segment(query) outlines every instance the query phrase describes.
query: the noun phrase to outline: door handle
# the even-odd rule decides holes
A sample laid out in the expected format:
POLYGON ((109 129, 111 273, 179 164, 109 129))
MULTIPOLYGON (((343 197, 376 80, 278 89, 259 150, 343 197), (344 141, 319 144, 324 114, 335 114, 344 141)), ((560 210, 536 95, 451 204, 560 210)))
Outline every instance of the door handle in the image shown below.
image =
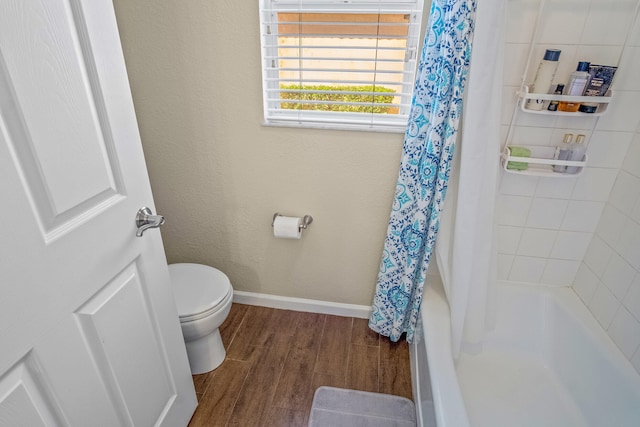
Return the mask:
POLYGON ((143 207, 136 213, 135 223, 137 228, 136 237, 142 237, 144 231, 150 228, 157 228, 164 224, 165 220, 164 216, 158 215, 153 215, 151 210, 147 207, 143 207))

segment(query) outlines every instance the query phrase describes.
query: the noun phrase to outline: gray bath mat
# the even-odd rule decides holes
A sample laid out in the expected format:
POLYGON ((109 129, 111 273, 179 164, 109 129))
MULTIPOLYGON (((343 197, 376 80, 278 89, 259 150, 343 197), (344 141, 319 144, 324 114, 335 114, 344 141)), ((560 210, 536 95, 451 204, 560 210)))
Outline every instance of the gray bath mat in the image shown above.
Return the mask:
POLYGON ((416 422, 415 406, 411 400, 397 396, 323 386, 317 389, 314 396, 308 427, 416 427, 416 422))

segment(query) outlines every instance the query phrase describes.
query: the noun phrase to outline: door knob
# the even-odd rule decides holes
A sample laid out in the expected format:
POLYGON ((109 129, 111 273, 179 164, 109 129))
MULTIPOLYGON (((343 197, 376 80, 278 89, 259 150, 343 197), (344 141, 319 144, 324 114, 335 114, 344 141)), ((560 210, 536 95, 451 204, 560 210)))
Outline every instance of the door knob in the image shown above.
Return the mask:
POLYGON ((135 223, 137 228, 136 237, 142 237, 144 231, 150 228, 157 228, 164 224, 165 220, 164 216, 158 215, 153 215, 149 207, 144 207, 138 210, 135 220, 135 223))

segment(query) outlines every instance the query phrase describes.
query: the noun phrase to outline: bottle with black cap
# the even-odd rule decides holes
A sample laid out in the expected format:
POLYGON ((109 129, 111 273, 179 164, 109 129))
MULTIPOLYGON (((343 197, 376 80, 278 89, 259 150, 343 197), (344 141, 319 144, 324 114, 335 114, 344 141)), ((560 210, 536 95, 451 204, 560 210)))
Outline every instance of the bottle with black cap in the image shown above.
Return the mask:
MULTIPOLYGON (((558 109, 559 101, 557 100, 551 100, 548 107, 548 111, 557 111, 558 109)), ((558 84, 554 93, 556 95, 562 95, 563 93, 564 88, 565 84, 558 84)))
MULTIPOLYGON (((573 96, 582 96, 587 85, 588 85, 590 77, 589 70, 590 62, 584 61, 580 61, 578 64, 577 70, 571 73, 567 87, 566 95, 573 96)), ((577 102, 571 102, 561 101, 558 105, 558 110, 568 112, 577 112, 581 103, 577 102)))

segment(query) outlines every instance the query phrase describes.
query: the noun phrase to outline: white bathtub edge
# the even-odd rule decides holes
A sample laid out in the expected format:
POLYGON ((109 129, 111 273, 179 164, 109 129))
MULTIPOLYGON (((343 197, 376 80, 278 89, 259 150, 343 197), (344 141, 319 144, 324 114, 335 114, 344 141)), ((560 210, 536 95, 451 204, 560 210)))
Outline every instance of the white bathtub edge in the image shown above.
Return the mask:
POLYGON ((452 355, 450 313, 442 285, 439 280, 432 280, 426 288, 421 314, 426 342, 443 344, 440 348, 434 349, 427 346, 427 353, 436 420, 438 427, 466 427, 470 426, 462 394, 458 382, 452 355))

